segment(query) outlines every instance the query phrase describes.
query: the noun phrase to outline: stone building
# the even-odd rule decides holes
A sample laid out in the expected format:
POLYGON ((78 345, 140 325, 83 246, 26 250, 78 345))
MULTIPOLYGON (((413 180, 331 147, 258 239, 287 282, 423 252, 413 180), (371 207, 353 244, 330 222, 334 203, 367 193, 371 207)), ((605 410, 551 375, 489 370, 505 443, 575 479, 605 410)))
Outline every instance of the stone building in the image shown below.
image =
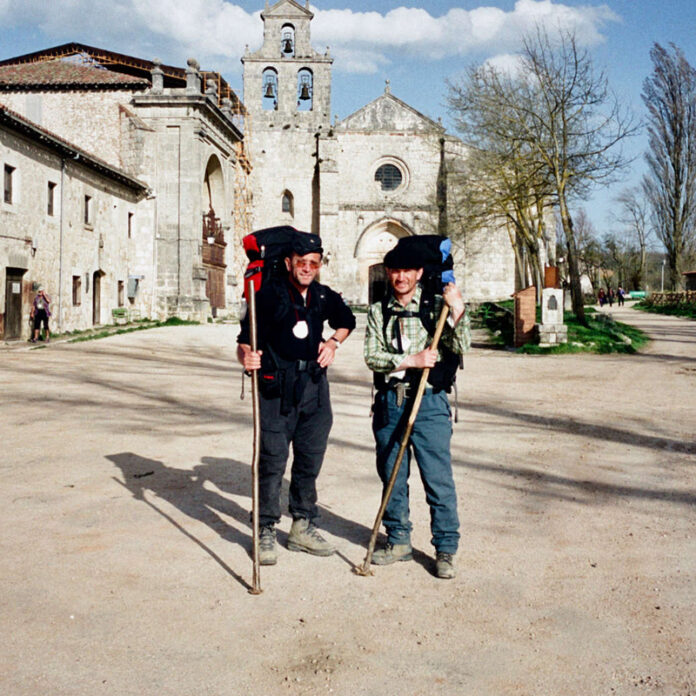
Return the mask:
MULTIPOLYGON (((331 57, 329 51, 322 53, 313 50, 310 39, 312 12, 293 0, 281 0, 262 12, 263 44, 258 51, 244 53, 244 102, 251 126, 248 145, 253 167, 251 175, 253 226, 259 228, 284 223, 321 234, 326 254, 322 278, 341 290, 347 300, 364 305, 382 290, 384 279, 381 259, 400 237, 413 234, 460 232, 451 223, 447 174, 467 152, 460 140, 447 134, 443 127, 393 95, 388 85, 382 95, 343 120, 331 120, 331 57)), ((514 290, 514 257, 506 231, 492 230, 483 233, 456 235, 460 241, 456 251, 458 278, 468 300, 508 298, 514 290)))
POLYGON ((0 335, 7 339, 30 337, 29 311, 38 286, 42 285, 52 300, 52 330, 70 330, 108 322, 111 308, 127 306, 134 248, 133 218, 148 189, 145 183, 0 105, 0 165, 3 171, 3 195, 0 201, 0 267, 4 276, 0 292, 0 335))
MULTIPOLYGON (((126 291, 128 309, 139 310, 142 316, 165 318, 172 315, 203 320, 212 313, 237 308, 240 267, 239 237, 246 229, 243 205, 248 191, 245 183, 249 167, 242 149, 241 103, 218 73, 202 72, 195 60, 189 60, 186 70, 77 44, 68 45, 0 62, 0 104, 38 132, 50 131, 51 137, 67 142, 81 158, 99 161, 139 185, 145 193, 132 201, 124 225, 99 230, 105 256, 111 248, 110 237, 128 229, 126 291)), ((47 222, 38 198, 34 217, 27 208, 22 230, 16 227, 16 217, 4 218, 15 236, 39 239, 47 222)), ((64 264, 59 278, 32 277, 32 282, 56 283, 61 290, 60 303, 64 308, 70 305, 71 270, 64 264)), ((102 267, 81 247, 68 251, 81 259, 80 263, 88 277, 101 277, 102 267)), ((110 321, 110 310, 118 306, 113 292, 89 322, 96 324, 110 321)), ((72 312, 62 317, 64 329, 83 328, 87 319, 72 312)), ((92 205, 101 220, 116 216, 95 196, 92 205)), ((52 164, 38 162, 37 178, 53 177, 52 164)), ((14 141, 7 138, 3 166, 12 166, 14 141)), ((4 275, 3 288, 15 274, 10 264, 0 268, 4 275)), ((58 181, 55 196, 73 195, 58 181)), ((29 175, 16 166, 15 180, 27 181, 29 175)), ((94 282, 82 286, 83 293, 93 293, 94 282)), ((5 245, 0 237, 0 259, 5 245)), ((60 253, 56 246, 52 252, 57 259, 60 253)), ((6 308, 0 297, 0 311, 6 308)))

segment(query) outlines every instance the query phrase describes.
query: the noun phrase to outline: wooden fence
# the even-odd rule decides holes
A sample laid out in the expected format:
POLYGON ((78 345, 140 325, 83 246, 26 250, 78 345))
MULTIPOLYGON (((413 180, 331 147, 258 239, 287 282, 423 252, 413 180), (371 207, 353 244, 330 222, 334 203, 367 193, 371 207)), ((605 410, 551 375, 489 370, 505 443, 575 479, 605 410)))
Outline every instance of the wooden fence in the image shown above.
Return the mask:
POLYGON ((652 293, 643 301, 647 304, 661 306, 687 304, 696 304, 696 291, 690 290, 691 291, 675 292, 652 293))

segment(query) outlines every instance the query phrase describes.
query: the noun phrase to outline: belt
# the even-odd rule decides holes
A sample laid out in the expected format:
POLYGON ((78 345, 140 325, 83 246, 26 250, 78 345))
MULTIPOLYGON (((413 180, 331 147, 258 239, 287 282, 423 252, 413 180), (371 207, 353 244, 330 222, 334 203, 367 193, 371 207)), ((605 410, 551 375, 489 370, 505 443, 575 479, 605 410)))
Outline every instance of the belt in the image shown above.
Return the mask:
POLYGON ((312 371, 311 370, 315 369, 315 366, 318 366, 318 362, 315 360, 295 360, 295 370, 298 372, 312 371))
MULTIPOLYGON (((393 381, 385 386, 384 391, 394 391, 396 394, 396 401, 397 407, 400 407, 405 399, 415 395, 418 385, 408 381, 393 381)), ((434 389, 430 386, 427 386, 424 390, 423 394, 432 394, 434 389)))

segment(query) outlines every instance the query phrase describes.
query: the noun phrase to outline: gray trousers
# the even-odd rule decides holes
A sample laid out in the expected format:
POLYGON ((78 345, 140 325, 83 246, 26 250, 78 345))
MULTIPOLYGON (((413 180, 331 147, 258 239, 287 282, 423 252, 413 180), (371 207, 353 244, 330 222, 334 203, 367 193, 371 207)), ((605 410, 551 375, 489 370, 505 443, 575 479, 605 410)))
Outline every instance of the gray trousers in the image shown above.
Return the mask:
POLYGON ((294 519, 305 518, 311 521, 318 517, 316 483, 322 464, 333 419, 332 415, 328 381, 326 375, 322 374, 316 383, 308 380, 298 404, 285 416, 280 413, 280 397, 268 399, 260 396, 261 445, 259 469, 259 520, 261 526, 278 523, 281 519, 280 494, 291 443, 293 456, 289 494, 289 511, 294 519))

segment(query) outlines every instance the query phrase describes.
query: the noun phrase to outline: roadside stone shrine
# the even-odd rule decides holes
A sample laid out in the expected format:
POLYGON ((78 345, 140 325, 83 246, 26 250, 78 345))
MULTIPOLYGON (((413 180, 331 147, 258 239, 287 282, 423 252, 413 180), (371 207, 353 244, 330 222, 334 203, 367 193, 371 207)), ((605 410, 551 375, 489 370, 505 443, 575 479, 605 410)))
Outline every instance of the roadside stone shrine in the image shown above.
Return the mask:
POLYGON ((543 347, 549 347, 568 342, 567 334, 568 328, 564 323, 564 291, 560 288, 544 288, 542 291, 542 322, 538 326, 539 345, 543 347))

